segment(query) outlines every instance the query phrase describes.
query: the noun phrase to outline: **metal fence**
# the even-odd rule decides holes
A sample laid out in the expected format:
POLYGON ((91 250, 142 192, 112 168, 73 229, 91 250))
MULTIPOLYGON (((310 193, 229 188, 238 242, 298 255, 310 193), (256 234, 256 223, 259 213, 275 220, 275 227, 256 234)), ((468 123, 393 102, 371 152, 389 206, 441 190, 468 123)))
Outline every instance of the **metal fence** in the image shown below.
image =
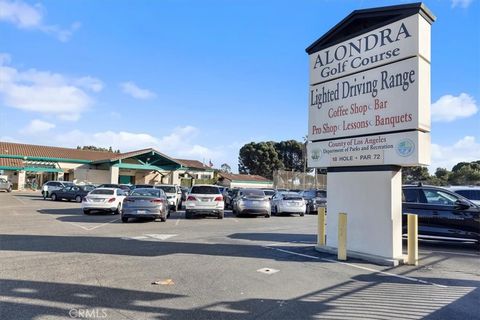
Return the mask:
POLYGON ((318 173, 317 174, 311 173, 307 173, 294 171, 276 170, 273 174, 273 180, 274 188, 291 189, 314 189, 318 188, 321 189, 326 188, 327 182, 327 175, 318 173))

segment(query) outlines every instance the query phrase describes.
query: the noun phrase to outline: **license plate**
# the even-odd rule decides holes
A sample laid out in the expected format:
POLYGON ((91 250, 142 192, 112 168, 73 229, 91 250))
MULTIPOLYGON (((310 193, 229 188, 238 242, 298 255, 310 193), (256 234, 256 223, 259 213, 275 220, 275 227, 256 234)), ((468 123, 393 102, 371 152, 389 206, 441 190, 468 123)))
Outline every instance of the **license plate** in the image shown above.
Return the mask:
POLYGON ((94 202, 103 202, 103 199, 93 199, 94 202))
POLYGON ((205 202, 209 202, 210 199, 208 198, 200 198, 199 197, 200 201, 205 202))
POLYGON ((140 214, 146 214, 146 210, 137 210, 137 213, 140 214))

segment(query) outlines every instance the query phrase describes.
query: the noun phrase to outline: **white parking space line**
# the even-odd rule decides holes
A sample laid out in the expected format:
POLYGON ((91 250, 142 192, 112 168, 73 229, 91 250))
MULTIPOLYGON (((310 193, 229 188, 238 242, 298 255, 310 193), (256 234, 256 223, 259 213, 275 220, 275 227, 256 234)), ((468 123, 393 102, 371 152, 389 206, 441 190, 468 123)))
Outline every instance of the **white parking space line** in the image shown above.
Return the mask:
POLYGON ((234 218, 233 217, 233 221, 238 223, 240 221, 238 219, 234 218))
POLYGON ((433 285, 439 287, 445 288, 449 286, 447 286, 438 284, 431 282, 426 281, 411 277, 395 274, 374 269, 350 263, 338 261, 333 259, 321 258, 316 256, 299 253, 279 248, 271 247, 264 246, 264 248, 268 248, 274 250, 290 254, 304 257, 312 259, 325 261, 327 262, 336 263, 364 270, 389 276, 420 283, 433 285))
POLYGON ((181 219, 179 218, 178 218, 175 223, 175 226, 179 226, 177 225, 179 224, 181 219))
MULTIPOLYGON (((82 230, 90 231, 106 225, 116 221, 120 220, 120 218, 116 218, 116 219, 109 221, 106 222, 96 226, 92 227, 86 227, 80 224, 73 222, 66 222, 68 223, 75 226, 84 229, 82 230)), ((65 223, 60 221, 59 221, 61 223, 65 223)))
POLYGON ((93 230, 100 227, 104 226, 113 222, 115 222, 119 220, 120 220, 120 218, 116 218, 116 219, 106 222, 102 224, 88 229, 88 231, 93 230))

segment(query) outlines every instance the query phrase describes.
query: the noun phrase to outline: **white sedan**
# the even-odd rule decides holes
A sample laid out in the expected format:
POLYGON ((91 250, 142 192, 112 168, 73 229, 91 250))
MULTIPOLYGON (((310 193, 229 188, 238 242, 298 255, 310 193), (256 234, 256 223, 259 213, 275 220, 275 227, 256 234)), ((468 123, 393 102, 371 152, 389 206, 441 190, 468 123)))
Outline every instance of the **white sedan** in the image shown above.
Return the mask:
POLYGON ((277 192, 272 198, 271 202, 272 202, 272 215, 287 214, 299 214, 300 216, 304 216, 306 209, 306 205, 304 200, 301 195, 297 193, 289 192, 277 192))
POLYGON ((87 194, 82 203, 82 208, 84 213, 88 214, 92 211, 96 210, 101 211, 107 211, 113 214, 118 214, 122 212, 123 202, 126 196, 125 192, 123 190, 116 188, 97 188, 87 194))

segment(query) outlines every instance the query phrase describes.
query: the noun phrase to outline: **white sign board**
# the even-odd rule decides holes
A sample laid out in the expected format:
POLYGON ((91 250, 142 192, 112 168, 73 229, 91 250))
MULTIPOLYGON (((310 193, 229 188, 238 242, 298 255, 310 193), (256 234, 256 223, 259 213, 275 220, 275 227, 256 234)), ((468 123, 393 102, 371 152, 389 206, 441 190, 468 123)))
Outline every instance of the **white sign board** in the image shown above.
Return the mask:
POLYGON ((430 64, 417 56, 405 60, 313 86, 309 86, 309 140, 311 141, 377 133, 382 133, 401 130, 415 130, 430 131, 430 64), (423 107, 419 109, 419 105, 423 107))
POLYGON ((430 62, 430 24, 420 15, 416 14, 406 18, 357 36, 314 53, 309 56, 310 72, 310 84, 312 85, 344 76, 364 70, 383 65, 418 55, 422 56, 426 61, 430 62))
POLYGON ((308 167, 327 167, 350 166, 377 165, 401 165, 405 166, 426 165, 430 165, 430 133, 415 131, 390 134, 383 134, 341 139, 311 143, 307 144, 308 167))

